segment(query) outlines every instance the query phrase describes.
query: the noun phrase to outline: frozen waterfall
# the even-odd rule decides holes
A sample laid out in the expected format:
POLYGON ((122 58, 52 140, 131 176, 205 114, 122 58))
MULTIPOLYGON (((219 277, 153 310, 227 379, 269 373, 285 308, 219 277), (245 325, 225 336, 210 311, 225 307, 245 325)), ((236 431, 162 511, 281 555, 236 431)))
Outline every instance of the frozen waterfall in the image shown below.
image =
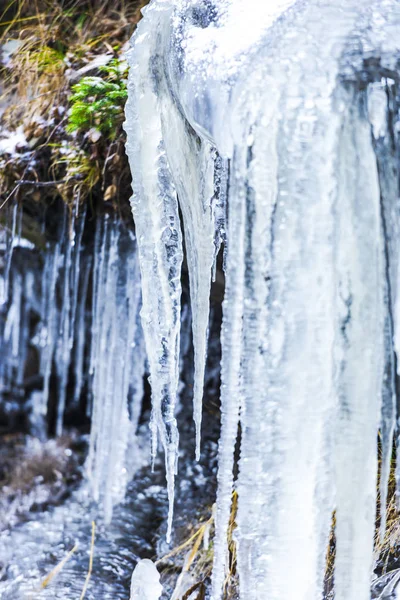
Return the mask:
POLYGON ((227 530, 233 485, 237 489, 239 501, 236 535, 241 598, 248 600, 318 600, 321 596, 332 513, 336 510, 335 600, 369 600, 376 498, 377 438, 379 427, 383 459, 380 488, 384 505, 396 416, 396 354, 400 349, 399 242, 399 151, 400 3, 396 0, 152 0, 134 36, 128 58, 130 65, 129 98, 126 109, 127 146, 133 177, 133 207, 142 277, 142 321, 150 368, 153 402, 153 456, 159 438, 164 446, 170 504, 169 535, 171 528, 179 436, 174 414, 178 385, 181 273, 184 238, 189 272, 195 354, 194 416, 200 451, 201 403, 207 340, 210 282, 221 242, 225 240, 225 297, 223 307, 221 412, 222 428, 219 448, 218 501, 214 550, 213 600, 221 599, 225 576, 227 530), (232 455, 241 423, 239 476, 234 483, 232 455))

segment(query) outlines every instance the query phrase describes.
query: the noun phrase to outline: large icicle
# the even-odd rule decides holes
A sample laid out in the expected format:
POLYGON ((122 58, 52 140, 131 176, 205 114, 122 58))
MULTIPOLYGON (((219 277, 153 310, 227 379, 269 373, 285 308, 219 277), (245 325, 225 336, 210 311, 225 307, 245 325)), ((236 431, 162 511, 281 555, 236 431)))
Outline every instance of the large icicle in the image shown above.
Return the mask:
POLYGON ((157 435, 159 434, 164 448, 169 501, 169 512, 167 541, 171 536, 174 495, 174 485, 178 455, 178 432, 174 413, 178 387, 179 353, 182 242, 176 194, 166 156, 155 85, 158 75, 156 61, 151 60, 156 54, 157 41, 164 31, 159 27, 162 18, 169 19, 170 11, 168 7, 165 15, 162 5, 160 10, 154 12, 153 30, 143 32, 141 39, 141 52, 130 55, 131 69, 129 83, 129 95, 126 112, 129 117, 125 125, 128 136, 127 149, 133 176, 133 196, 131 201, 137 234, 142 280, 143 305, 142 320, 150 371, 152 390, 152 456, 154 461, 157 448, 157 435))
POLYGON ((339 392, 339 418, 335 433, 336 491, 336 532, 335 597, 341 600, 356 598, 369 600, 375 518, 377 462, 376 442, 383 377, 384 333, 385 316, 384 312, 385 272, 378 178, 369 125, 362 113, 363 106, 354 101, 347 104, 354 104, 345 117, 339 152, 338 178, 339 186, 337 240, 337 263, 340 339, 340 363, 338 376, 339 392))
MULTIPOLYGON (((142 51, 135 67, 137 76, 139 60, 141 65, 140 77, 147 77, 151 69, 153 80, 151 91, 154 110, 160 110, 160 116, 156 132, 152 132, 155 148, 162 143, 168 148, 167 157, 171 174, 178 196, 183 218, 188 263, 193 321, 193 336, 195 357, 194 406, 194 418, 196 425, 196 458, 200 458, 200 444, 202 400, 206 353, 211 273, 216 254, 215 233, 217 225, 216 206, 212 202, 214 195, 215 152, 209 142, 200 139, 182 114, 168 86, 168 72, 160 62, 146 63, 149 50, 142 51), (193 203, 193 197, 199 200, 193 203)), ((147 118, 149 107, 141 88, 143 84, 139 84, 137 94, 143 93, 136 106, 137 118, 141 122, 147 118)), ((134 198, 141 194, 148 195, 151 187, 145 184, 142 189, 136 188, 134 179, 134 198)), ((149 37, 147 32, 147 44, 161 44, 160 36, 149 37)), ((152 165, 154 182, 157 183, 157 163, 152 165)), ((136 220, 140 213, 135 201, 133 204, 136 220)), ((168 26, 162 35, 168 35, 168 26)), ((143 41, 142 37, 138 36, 142 47, 143 41)), ((173 295, 180 290, 174 288, 173 295)), ((131 110, 128 103, 127 114, 131 110)), ((128 154, 131 147, 128 143, 128 154)), ((137 176, 141 177, 136 168, 137 176)), ((152 53, 157 53, 153 48, 152 53)))
POLYGON ((397 199, 397 184, 399 175, 396 155, 393 149, 389 120, 396 114, 393 82, 385 81, 370 84, 368 91, 368 114, 371 127, 379 177, 380 189, 382 226, 385 243, 384 252, 386 281, 385 292, 385 306, 387 307, 385 319, 385 360, 384 383, 382 392, 381 437, 380 500, 380 538, 383 539, 386 527, 387 493, 393 446, 393 438, 396 410, 396 364, 394 348, 395 310, 398 287, 396 283, 399 266, 400 234, 399 209, 397 199))
POLYGON ((200 139, 185 120, 170 97, 164 92, 160 98, 161 113, 164 138, 167 150, 167 156, 179 198, 179 205, 182 211, 186 252, 189 273, 193 336, 195 360, 194 395, 194 419, 196 427, 196 459, 200 460, 200 448, 203 386, 205 370, 211 276, 216 250, 214 243, 216 226, 212 201, 214 196, 215 152, 209 142, 200 139))

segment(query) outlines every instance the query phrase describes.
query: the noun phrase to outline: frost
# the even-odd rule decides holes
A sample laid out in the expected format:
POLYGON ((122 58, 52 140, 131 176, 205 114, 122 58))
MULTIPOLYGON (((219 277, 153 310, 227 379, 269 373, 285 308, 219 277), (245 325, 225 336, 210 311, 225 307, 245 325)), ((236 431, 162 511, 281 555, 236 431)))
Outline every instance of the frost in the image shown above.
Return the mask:
MULTIPOLYGON (((325 560, 332 515, 336 509, 337 550, 335 580, 337 600, 369 600, 375 518, 377 459, 376 438, 380 427, 382 455, 380 494, 385 504, 395 419, 396 350, 400 348, 398 160, 398 61, 400 54, 400 5, 392 0, 322 0, 265 2, 234 0, 152 0, 132 40, 126 124, 127 146, 133 177, 132 209, 137 229, 143 288, 143 323, 152 379, 154 424, 162 440, 166 456, 170 512, 168 538, 170 533, 178 437, 174 417, 177 383, 180 283, 182 256, 180 209, 189 274, 196 368, 194 402, 198 454, 210 284, 217 248, 225 240, 225 293, 222 332, 221 428, 212 599, 220 600, 226 573, 227 535, 232 489, 238 491, 237 554, 241 599, 316 599, 322 596, 325 560), (233 479, 233 454, 240 422, 240 469, 236 483, 233 479)), ((382 505, 381 534, 386 528, 382 505)))
POLYGON ((5 131, 1 133, 2 137, 0 140, 0 153, 14 155, 17 151, 17 147, 23 147, 27 145, 27 141, 22 126, 19 126, 13 133, 5 131))

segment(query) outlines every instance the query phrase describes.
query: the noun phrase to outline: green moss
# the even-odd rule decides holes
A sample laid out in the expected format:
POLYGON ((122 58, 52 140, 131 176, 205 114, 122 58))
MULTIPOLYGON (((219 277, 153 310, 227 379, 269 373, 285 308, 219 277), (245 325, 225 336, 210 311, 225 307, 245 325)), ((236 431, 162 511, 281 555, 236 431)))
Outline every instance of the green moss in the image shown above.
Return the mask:
POLYGON ((85 133, 94 128, 110 140, 115 139, 119 133, 124 116, 124 107, 127 97, 127 64, 123 61, 114 58, 108 65, 100 68, 101 76, 91 76, 83 77, 72 89, 72 94, 69 99, 71 104, 67 129, 68 133, 85 133))

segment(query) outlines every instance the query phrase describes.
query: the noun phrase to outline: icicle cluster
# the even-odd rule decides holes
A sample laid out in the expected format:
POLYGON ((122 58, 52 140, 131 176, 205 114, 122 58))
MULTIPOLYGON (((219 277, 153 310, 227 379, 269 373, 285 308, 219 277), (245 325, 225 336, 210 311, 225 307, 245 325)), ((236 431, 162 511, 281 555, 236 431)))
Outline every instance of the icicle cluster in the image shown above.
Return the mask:
MULTIPOLYGON (((88 265, 81 266, 81 244, 86 211, 79 215, 76 209, 71 216, 65 207, 58 241, 47 246, 40 254, 34 250, 34 245, 21 237, 21 232, 15 232, 14 217, 9 250, 5 252, 4 293, 1 313, 3 325, 0 337, 2 356, 1 390, 8 395, 21 394, 27 386, 24 370, 29 369, 29 362, 35 362, 32 357, 38 356, 39 366, 37 379, 41 378, 43 393, 34 395, 35 401, 32 410, 33 427, 44 436, 46 428, 45 421, 50 400, 50 379, 53 372, 56 377, 58 400, 56 404, 56 432, 59 436, 62 431, 70 368, 73 367, 77 399, 81 396, 78 381, 82 380, 83 362, 75 359, 74 354, 83 354, 84 337, 77 344, 75 340, 79 325, 86 327, 84 323, 88 284, 88 265), (21 247, 20 256, 16 257, 11 271, 14 247, 21 247), (24 248, 29 249, 25 261, 22 253, 24 248), (75 326, 77 312, 80 316, 80 324, 75 326), (81 271, 85 274, 81 283, 81 271)), ((33 387, 39 387, 39 381, 33 381, 33 387)), ((20 220, 22 216, 22 204, 19 209, 20 220)))
POLYGON ((93 378, 92 387, 93 403, 88 468, 89 476, 95 500, 103 500, 106 521, 110 521, 114 504, 123 499, 126 486, 135 464, 135 436, 142 404, 145 361, 144 342, 139 319, 140 297, 140 277, 134 238, 120 229, 122 225, 108 219, 97 222, 95 247, 90 368, 93 378))
POLYGON ((400 349, 399 240, 399 114, 400 6, 397 0, 278 0, 261 3, 255 0, 154 0, 145 11, 128 56, 130 65, 129 98, 126 109, 127 148, 133 176, 132 208, 137 230, 143 289, 143 324, 152 382, 154 452, 158 433, 165 449, 171 522, 178 439, 174 414, 178 369, 180 285, 182 254, 181 214, 189 270, 195 352, 194 416, 196 420, 198 457, 210 282, 215 257, 226 226, 225 293, 222 336, 221 435, 219 448, 218 501, 214 550, 213 600, 221 599, 226 567, 226 543, 233 479, 233 453, 240 420, 241 432, 240 471, 236 484, 239 500, 236 535, 241 599, 318 600, 321 596, 332 513, 336 509, 336 600, 369 600, 376 502, 377 434, 381 429, 382 465, 381 476, 382 530, 396 410, 396 351, 400 349), (222 218, 227 192, 227 219, 222 218))
POLYGON ((42 437, 46 435, 49 417, 54 411, 56 435, 62 434, 65 410, 79 410, 87 398, 86 411, 92 422, 88 463, 88 473, 95 499, 103 503, 106 520, 110 520, 113 505, 122 499, 126 484, 136 465, 135 436, 142 404, 145 355, 139 315, 141 301, 140 278, 134 234, 111 217, 97 217, 93 251, 82 243, 86 215, 84 207, 78 212, 78 202, 72 214, 65 208, 57 241, 39 251, 21 237, 20 228, 22 210, 16 203, 11 210, 9 226, 2 231, 4 239, 2 250, 3 266, 0 282, 3 294, 0 312, 0 401, 10 411, 22 405, 30 394, 30 418, 32 431, 42 437))

